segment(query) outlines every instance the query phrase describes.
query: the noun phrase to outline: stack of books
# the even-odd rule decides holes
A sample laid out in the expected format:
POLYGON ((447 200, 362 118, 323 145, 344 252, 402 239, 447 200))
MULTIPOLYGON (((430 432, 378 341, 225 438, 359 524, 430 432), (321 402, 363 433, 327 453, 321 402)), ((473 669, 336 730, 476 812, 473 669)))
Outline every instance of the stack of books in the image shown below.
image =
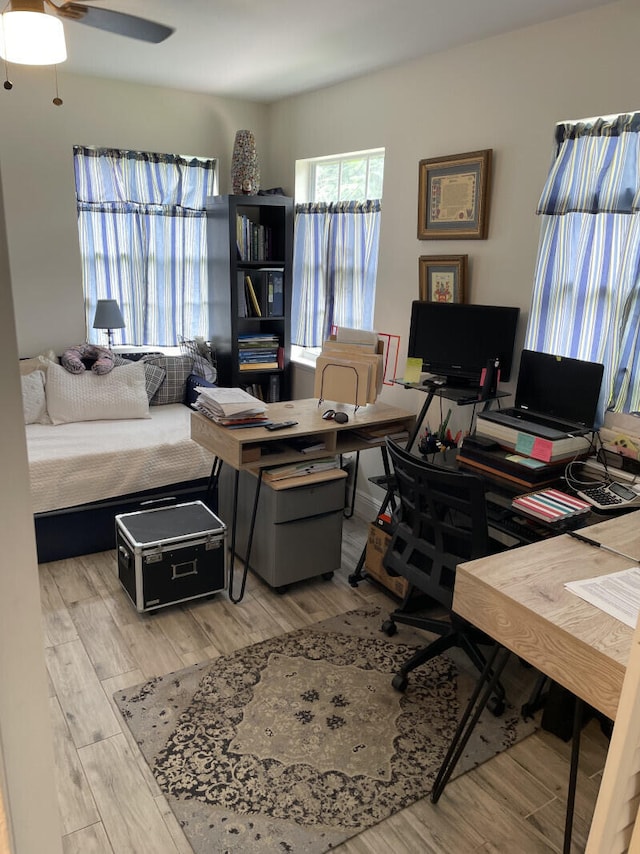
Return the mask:
POLYGON ((279 356, 279 336, 267 333, 247 333, 238 336, 238 354, 240 371, 277 369, 280 365, 279 356))
POLYGON ((486 419, 479 412, 476 423, 476 435, 494 441, 503 448, 516 452, 545 463, 551 464, 567 462, 575 458, 587 455, 591 446, 590 439, 584 436, 568 436, 554 440, 548 440, 508 426, 486 419))
POLYGON ((473 437, 465 437, 457 455, 457 461, 464 466, 474 468, 510 481, 528 490, 554 483, 563 476, 566 465, 565 460, 558 463, 546 463, 498 446, 497 443, 482 442, 473 437))
POLYGON ((592 509, 589 503, 556 489, 546 489, 541 491, 519 496, 512 500, 512 507, 522 514, 553 524, 562 522, 575 516, 587 513, 592 509))

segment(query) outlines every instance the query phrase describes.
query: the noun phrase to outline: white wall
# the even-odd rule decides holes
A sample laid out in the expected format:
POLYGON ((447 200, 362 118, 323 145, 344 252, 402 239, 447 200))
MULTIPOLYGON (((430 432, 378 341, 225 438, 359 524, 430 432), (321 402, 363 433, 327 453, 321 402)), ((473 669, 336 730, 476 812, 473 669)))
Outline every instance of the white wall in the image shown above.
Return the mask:
POLYGON ((0 408, 0 465, 3 487, 0 491, 0 541, 2 545, 0 563, 0 753, 2 794, 7 812, 12 851, 16 854, 58 854, 62 850, 53 775, 53 751, 44 660, 36 554, 19 375, 17 365, 17 350, 2 200, 2 188, 0 182, 0 394, 3 404, 0 408))
MULTIPOLYGON (((640 32, 640 8, 636 0, 625 0, 596 10, 465 46, 310 94, 281 101, 271 110, 269 142, 272 167, 287 188, 294 187, 294 160, 382 146, 386 148, 382 222, 375 320, 377 330, 402 335, 400 374, 404 367, 411 301, 418 298, 418 259, 420 255, 468 254, 470 275, 469 302, 520 306, 521 316, 517 346, 521 346, 530 300, 539 229, 535 208, 551 161, 554 126, 560 120, 639 109, 637 42, 640 32), (488 240, 417 240, 417 196, 419 159, 492 148, 494 168, 488 240)), ((419 392, 387 387, 382 399, 418 411, 424 398, 419 392)), ((434 404, 430 413, 431 428, 439 426, 439 414, 434 404)), ((461 419, 459 410, 457 426, 468 427, 468 413, 461 419)))
POLYGON ((221 159, 220 192, 230 192, 230 163, 235 130, 247 127, 255 132, 259 154, 265 136, 267 106, 160 88, 134 85, 96 78, 59 74, 60 92, 64 105, 53 107, 54 81, 50 70, 11 66, 14 88, 10 93, 0 88, 0 170, 4 184, 7 230, 20 356, 29 356, 51 346, 59 352, 86 339, 75 202, 72 145, 81 144, 217 157, 221 159))

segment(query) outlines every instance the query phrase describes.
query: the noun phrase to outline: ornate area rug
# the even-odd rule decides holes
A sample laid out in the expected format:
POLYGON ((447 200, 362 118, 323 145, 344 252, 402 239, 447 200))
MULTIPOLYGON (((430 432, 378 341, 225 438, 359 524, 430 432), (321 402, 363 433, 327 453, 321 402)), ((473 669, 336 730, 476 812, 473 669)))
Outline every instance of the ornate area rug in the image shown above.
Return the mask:
MULTIPOLYGON (((324 852, 427 795, 478 674, 458 651, 438 658, 411 673, 406 694, 397 693, 390 680, 402 662, 427 641, 427 635, 398 624, 398 634, 389 639, 379 631, 384 616, 378 610, 356 611, 239 650, 232 654, 158 678, 113 695, 124 718, 196 854, 265 854, 273 852, 324 852)), ((499 719, 485 711, 458 766, 457 775, 479 764, 533 731, 536 725, 522 721, 519 710, 527 690, 526 684, 513 685, 508 671, 503 681, 511 704, 499 719)), ((511 673, 520 681, 524 669, 516 664, 511 673)))

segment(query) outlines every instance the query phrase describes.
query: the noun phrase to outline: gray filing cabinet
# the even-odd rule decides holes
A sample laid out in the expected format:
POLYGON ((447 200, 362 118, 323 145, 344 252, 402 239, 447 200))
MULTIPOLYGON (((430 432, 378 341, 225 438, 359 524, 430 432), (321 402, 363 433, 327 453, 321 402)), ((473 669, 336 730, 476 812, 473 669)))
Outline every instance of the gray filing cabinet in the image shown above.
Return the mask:
MULTIPOLYGON (((331 574, 341 566, 342 525, 345 496, 345 471, 340 478, 307 484, 304 477, 299 478, 300 484, 283 489, 273 489, 268 482, 262 481, 250 561, 251 568, 272 587, 279 588, 304 579, 331 574)), ((257 481, 256 475, 240 470, 236 536, 236 553, 244 559, 257 481)), ((235 470, 225 465, 222 469, 219 482, 219 513, 231 530, 235 470)))

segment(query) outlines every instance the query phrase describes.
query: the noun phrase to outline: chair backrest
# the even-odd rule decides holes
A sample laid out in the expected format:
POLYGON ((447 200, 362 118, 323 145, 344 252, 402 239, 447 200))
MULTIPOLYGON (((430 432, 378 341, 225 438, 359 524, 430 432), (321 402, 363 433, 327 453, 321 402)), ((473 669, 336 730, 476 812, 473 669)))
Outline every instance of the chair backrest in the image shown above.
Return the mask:
POLYGON ((384 559, 384 566, 390 572, 407 578, 415 587, 446 607, 451 608, 456 567, 461 562, 486 555, 491 552, 487 522, 484 482, 480 476, 431 464, 410 454, 388 438, 386 444, 394 469, 397 495, 401 505, 395 516, 392 537, 384 559))

